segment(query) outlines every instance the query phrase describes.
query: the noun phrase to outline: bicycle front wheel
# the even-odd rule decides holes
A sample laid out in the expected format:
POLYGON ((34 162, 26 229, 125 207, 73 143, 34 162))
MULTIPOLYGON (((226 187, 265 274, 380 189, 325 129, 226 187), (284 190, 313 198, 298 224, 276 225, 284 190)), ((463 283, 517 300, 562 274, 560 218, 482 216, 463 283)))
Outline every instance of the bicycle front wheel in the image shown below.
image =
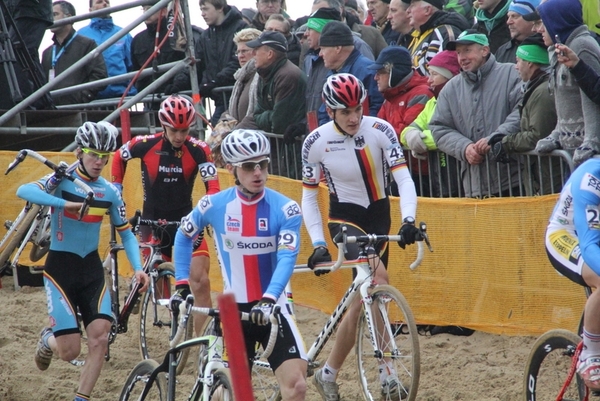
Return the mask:
MULTIPOLYGON (((577 346, 581 339, 578 335, 567 330, 558 329, 547 332, 537 339, 533 345, 529 355, 525 369, 524 386, 525 401, 552 401, 556 400, 560 390, 564 384, 577 346)), ((585 386, 580 378, 576 375, 567 389, 563 401, 574 401, 583 400, 585 396, 585 386)))
MULTIPOLYGON (((172 328, 176 330, 177 322, 172 322, 172 315, 168 303, 165 305, 160 305, 161 301, 169 301, 170 297, 173 292, 174 274, 174 266, 170 263, 166 262, 161 264, 157 267, 158 275, 154 284, 154 294, 150 291, 144 293, 141 301, 140 320, 140 348, 142 359, 157 359, 161 360, 169 349, 170 336, 172 335, 172 328)), ((177 371, 178 375, 182 372, 187 360, 191 348, 186 348, 179 353, 177 360, 178 364, 177 371)), ((193 321, 189 319, 184 340, 193 337, 193 321)))
POLYGON ((225 369, 219 369, 213 372, 213 385, 211 386, 209 395, 208 399, 211 401, 233 401, 233 389, 229 375, 228 371, 225 369))
POLYGON ((151 374, 159 365, 155 360, 143 360, 136 365, 129 375, 123 388, 118 401, 166 401, 167 397, 167 381, 165 372, 159 373, 154 380, 146 396, 142 400, 140 397, 146 385, 149 381, 151 374))
POLYGON ((371 292, 372 304, 362 306, 371 308, 373 322, 368 322, 364 310, 358 322, 356 348, 358 379, 364 400, 398 400, 415 401, 417 393, 420 375, 420 353, 417 330, 413 315, 404 296, 395 288, 389 285, 378 285, 371 292), (370 328, 370 324, 374 325, 373 330, 376 334, 376 343, 381 355, 375 355, 370 328), (380 369, 387 369, 389 376, 386 382, 382 383, 380 377, 380 369), (398 380, 391 380, 395 375, 398 380))
POLYGON ((2 245, 2 250, 0 253, 0 268, 2 268, 12 255, 16 248, 20 245, 27 233, 32 223, 35 219, 41 207, 38 205, 33 205, 21 220, 22 221, 16 221, 12 224, 17 224, 10 236, 5 238, 2 245))
POLYGON ((268 361, 262 358, 254 361, 251 374, 252 383, 254 398, 257 401, 280 401, 281 397, 279 389, 279 385, 268 361))

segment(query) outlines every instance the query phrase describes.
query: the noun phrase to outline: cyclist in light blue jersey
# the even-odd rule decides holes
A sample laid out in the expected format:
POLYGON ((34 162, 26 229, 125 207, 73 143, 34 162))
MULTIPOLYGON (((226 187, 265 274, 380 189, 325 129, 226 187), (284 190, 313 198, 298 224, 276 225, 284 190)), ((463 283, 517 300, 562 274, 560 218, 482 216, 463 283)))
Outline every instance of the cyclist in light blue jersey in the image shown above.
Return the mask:
POLYGON ((18 196, 34 204, 51 206, 51 243, 44 269, 44 284, 46 292, 50 325, 42 330, 35 354, 35 363, 41 371, 49 367, 54 352, 62 360, 69 361, 79 357, 81 346, 81 337, 77 315, 79 310, 86 332, 88 352, 81 374, 75 401, 87 401, 100 374, 108 344, 108 335, 113 318, 111 311, 110 295, 105 282, 102 262, 98 253, 99 234, 103 217, 109 210, 111 220, 121 237, 127 256, 135 271, 135 279, 143 285, 141 291, 145 291, 148 286, 148 276, 142 270, 138 243, 126 218, 125 207, 117 189, 100 175, 116 145, 116 129, 108 123, 97 123, 87 122, 77 130, 75 139, 78 145, 76 152, 79 164, 73 174, 89 185, 94 191, 94 199, 82 220, 78 220, 86 193, 69 180, 62 180, 51 194, 44 189, 49 175, 36 182, 23 185, 17 191, 18 196))
MULTIPOLYGON (((550 218, 545 241, 547 254, 553 266, 558 272, 580 285, 598 289, 600 285, 600 159, 594 158, 586 161, 575 170, 565 185, 550 218)), ((594 390, 600 390, 600 318, 600 291, 594 291, 587 300, 584 311, 583 338, 584 347, 579 358, 577 371, 589 387, 594 390)))
POLYGON ((172 305, 182 301, 189 292, 189 271, 194 237, 208 224, 212 226, 224 283, 224 291, 234 294, 240 310, 250 313, 252 323, 241 322, 250 364, 255 353, 256 341, 266 345, 270 330, 268 316, 275 302, 281 306, 282 314, 281 328, 283 335, 278 337, 269 361, 279 383, 283 400, 304 400, 306 389, 307 357, 304 344, 294 319, 284 289, 291 277, 299 250, 300 242, 301 210, 296 202, 271 189, 265 188, 268 172, 270 149, 269 141, 262 132, 250 130, 235 130, 223 140, 221 147, 227 170, 235 177, 236 186, 202 198, 191 213, 184 217, 175 239, 174 248, 175 271, 177 292, 172 298, 172 305))

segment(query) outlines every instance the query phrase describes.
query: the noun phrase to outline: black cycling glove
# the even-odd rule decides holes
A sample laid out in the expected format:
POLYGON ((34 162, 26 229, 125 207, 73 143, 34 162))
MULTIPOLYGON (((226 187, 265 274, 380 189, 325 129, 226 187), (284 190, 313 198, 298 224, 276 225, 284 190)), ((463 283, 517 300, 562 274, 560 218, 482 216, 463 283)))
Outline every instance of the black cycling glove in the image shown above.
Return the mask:
POLYGON ((323 246, 321 246, 314 249, 313 252, 309 258, 307 264, 309 268, 313 270, 316 276, 320 276, 320 275, 329 273, 329 270, 314 270, 316 264, 321 263, 327 262, 331 262, 332 260, 331 256, 327 248, 323 246))
POLYGON ((401 227, 398 233, 401 237, 400 241, 398 241, 398 245, 403 249, 405 249, 405 246, 412 244, 418 239, 419 233, 419 229, 415 225, 414 221, 410 222, 405 221, 401 227))

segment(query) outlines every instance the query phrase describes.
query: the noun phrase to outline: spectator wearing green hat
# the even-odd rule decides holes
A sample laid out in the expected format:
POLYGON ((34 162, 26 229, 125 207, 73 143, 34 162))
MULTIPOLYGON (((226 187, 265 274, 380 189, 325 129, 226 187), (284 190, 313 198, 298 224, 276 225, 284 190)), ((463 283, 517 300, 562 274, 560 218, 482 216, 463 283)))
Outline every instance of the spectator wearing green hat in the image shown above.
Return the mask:
MULTIPOLYGON (((548 136, 555 127, 557 119, 554 97, 548 89, 549 74, 545 71, 549 64, 549 59, 547 49, 540 34, 536 34, 525 39, 516 52, 516 68, 522 80, 526 83, 523 98, 520 105, 520 131, 509 135, 497 134, 491 137, 488 144, 492 147, 491 153, 494 159, 504 163, 510 159, 510 154, 529 151, 534 149, 538 140, 548 136)), ((551 178, 551 172, 555 174, 554 183, 560 182, 560 161, 556 158, 552 158, 552 170, 549 163, 545 161, 541 164, 542 169, 541 184, 537 173, 533 175, 533 187, 527 185, 525 189, 527 196, 552 193, 551 178)), ((537 172, 539 167, 536 158, 530 166, 532 172, 537 172)), ((560 187, 553 189, 560 191, 560 187)))
POLYGON ((467 197, 501 196, 520 195, 519 184, 519 171, 516 163, 512 163, 509 169, 510 175, 505 174, 500 177, 496 168, 486 163, 486 157, 490 149, 488 142, 493 135, 499 133, 508 134, 520 131, 520 122, 518 106, 522 96, 520 76, 512 64, 498 63, 490 50, 488 39, 485 35, 471 29, 460 34, 456 41, 449 42, 447 48, 456 51, 462 71, 459 75, 449 81, 439 95, 435 111, 429 125, 436 143, 439 149, 462 162, 461 170, 464 192, 467 197))

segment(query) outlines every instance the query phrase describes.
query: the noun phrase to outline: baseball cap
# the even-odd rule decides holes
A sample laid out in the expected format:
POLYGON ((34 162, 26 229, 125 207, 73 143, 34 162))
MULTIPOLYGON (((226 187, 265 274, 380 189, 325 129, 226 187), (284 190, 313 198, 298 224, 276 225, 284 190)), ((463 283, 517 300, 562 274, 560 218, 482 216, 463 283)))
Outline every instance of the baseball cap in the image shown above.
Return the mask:
POLYGON ((462 32, 455 41, 449 41, 445 49, 450 50, 456 50, 456 44, 479 44, 485 46, 489 46, 489 40, 485 34, 481 33, 474 29, 469 29, 462 32))
POLYGON ((279 32, 275 31, 264 31, 257 39, 247 42, 246 45, 250 48, 257 48, 261 46, 268 46, 278 51, 283 52, 287 52, 288 50, 287 41, 284 35, 279 32))

